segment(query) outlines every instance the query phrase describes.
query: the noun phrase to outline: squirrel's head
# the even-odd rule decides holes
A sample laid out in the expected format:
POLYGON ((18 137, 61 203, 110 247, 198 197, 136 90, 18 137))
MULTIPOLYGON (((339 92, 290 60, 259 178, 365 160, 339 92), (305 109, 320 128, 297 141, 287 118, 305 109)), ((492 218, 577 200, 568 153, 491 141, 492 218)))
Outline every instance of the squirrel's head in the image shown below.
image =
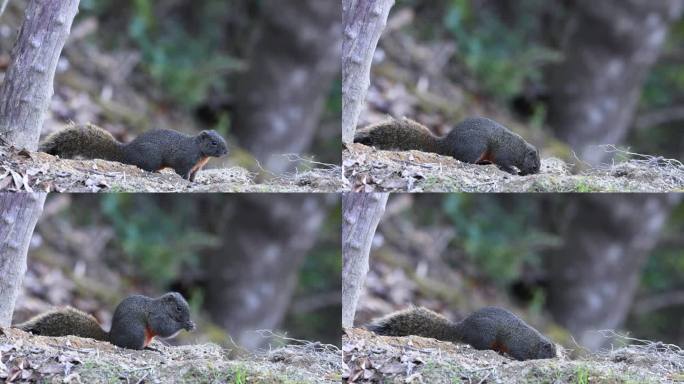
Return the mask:
POLYGON ((209 157, 220 157, 226 155, 228 152, 228 147, 226 142, 216 131, 212 130, 203 130, 197 137, 200 147, 200 149, 203 155, 209 157))
POLYGON ((526 147, 525 155, 523 159, 523 162, 520 168, 520 175, 526 175, 535 174, 539 173, 540 169, 540 158, 538 150, 532 145, 528 144, 526 147))
MULTIPOLYGON (((176 292, 169 292, 160 297, 160 300, 166 314, 174 324, 168 329, 172 330, 171 334, 173 334, 182 329, 189 331, 193 331, 195 328, 195 323, 190 320, 190 309, 188 304, 181 294, 176 292)), ((159 335, 163 337, 169 337, 172 335, 159 335)))
POLYGON ((355 133, 354 139, 354 143, 360 143, 367 146, 372 146, 374 143, 372 130, 365 129, 367 130, 360 130, 355 133))
POLYGON ((552 358, 556 357, 556 348, 554 344, 550 341, 546 339, 543 339, 537 343, 534 353, 534 358, 539 359, 543 359, 552 358))

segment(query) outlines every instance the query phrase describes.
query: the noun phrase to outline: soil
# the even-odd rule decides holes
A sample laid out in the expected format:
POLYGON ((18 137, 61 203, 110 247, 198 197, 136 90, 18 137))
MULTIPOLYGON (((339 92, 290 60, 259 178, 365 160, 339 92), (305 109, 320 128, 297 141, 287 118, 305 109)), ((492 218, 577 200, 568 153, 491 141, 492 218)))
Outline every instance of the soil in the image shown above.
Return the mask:
POLYGON ((63 159, 40 152, 31 152, 0 146, 0 191, 73 192, 257 192, 336 192, 342 189, 341 171, 339 167, 331 165, 326 168, 312 168, 306 171, 288 175, 274 176, 267 180, 257 180, 257 176, 241 167, 219 168, 206 168, 198 173, 195 182, 185 180, 168 168, 159 172, 147 172, 134 166, 103 160, 77 160, 63 159))

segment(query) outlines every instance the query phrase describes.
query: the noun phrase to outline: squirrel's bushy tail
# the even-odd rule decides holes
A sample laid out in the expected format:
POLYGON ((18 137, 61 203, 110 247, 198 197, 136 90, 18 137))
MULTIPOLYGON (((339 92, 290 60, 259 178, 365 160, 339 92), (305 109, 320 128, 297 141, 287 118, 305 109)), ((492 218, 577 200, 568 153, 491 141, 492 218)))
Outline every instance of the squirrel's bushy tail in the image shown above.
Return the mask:
POLYGON ((69 158, 82 157, 88 159, 92 159, 96 158, 113 161, 122 161, 123 144, 119 142, 108 132, 101 128, 91 124, 84 125, 73 125, 50 135, 40 144, 39 151, 58 156, 62 158, 69 158))
POLYGON ((413 335, 447 341, 460 341, 460 336, 456 334, 456 325, 444 317, 434 312, 422 307, 412 307, 405 310, 394 313, 379 319, 366 326, 367 329, 377 334, 391 336, 404 336, 413 335))
POLYGON ((358 130, 355 135, 354 142, 370 146, 385 150, 396 150, 400 151, 417 150, 442 154, 440 138, 434 135, 424 126, 408 118, 390 119, 358 130))
POLYGON ((39 315, 25 322, 12 326, 15 328, 38 335, 45 336, 53 336, 57 337, 71 335, 103 341, 109 341, 108 333, 103 330, 95 318, 88 314, 71 307, 67 307, 62 309, 49 311, 39 315))

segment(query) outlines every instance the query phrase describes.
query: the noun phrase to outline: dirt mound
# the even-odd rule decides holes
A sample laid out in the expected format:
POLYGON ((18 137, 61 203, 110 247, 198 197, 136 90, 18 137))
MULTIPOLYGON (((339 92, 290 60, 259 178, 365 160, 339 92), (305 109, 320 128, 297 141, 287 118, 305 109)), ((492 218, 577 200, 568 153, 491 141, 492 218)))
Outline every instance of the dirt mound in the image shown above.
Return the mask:
POLYGON ((668 192, 684 190, 684 166, 677 161, 643 156, 600 168, 592 168, 575 175, 569 171, 570 166, 560 159, 554 158, 542 159, 541 172, 535 175, 521 176, 510 175, 493 165, 486 166, 463 163, 451 157, 417 151, 404 151, 400 152, 379 150, 360 144, 352 144, 343 153, 343 173, 352 190, 362 192, 380 191, 397 192, 405 191, 412 192, 668 192))
POLYGON ((63 159, 40 152, 31 152, 0 146, 0 191, 85 192, 335 192, 342 189, 341 171, 338 166, 331 165, 326 168, 314 168, 297 174, 276 176, 266 181, 258 182, 255 175, 240 167, 206 169, 199 172, 195 182, 189 182, 168 169, 156 173, 144 171, 134 166, 102 160, 77 160, 63 159))
POLYGON ((260 353, 229 360, 227 351, 214 344, 189 345, 172 347, 155 340, 150 347, 154 349, 141 351, 122 349, 108 343, 71 336, 57 338, 36 336, 14 329, 0 329, 0 379, 10 382, 110 383, 115 382, 143 383, 294 383, 339 383, 341 367, 338 349, 332 346, 310 343, 291 345, 260 353))
POLYGON ((467 345, 440 341, 413 336, 405 337, 378 336, 362 329, 348 329, 343 337, 343 381, 350 383, 452 383, 457 382, 480 383, 614 383, 632 382, 647 383, 670 383, 684 380, 684 352, 676 346, 645 342, 641 345, 630 346, 598 354, 591 354, 575 360, 570 360, 562 349, 558 358, 540 360, 516 361, 492 351, 478 351, 467 345))

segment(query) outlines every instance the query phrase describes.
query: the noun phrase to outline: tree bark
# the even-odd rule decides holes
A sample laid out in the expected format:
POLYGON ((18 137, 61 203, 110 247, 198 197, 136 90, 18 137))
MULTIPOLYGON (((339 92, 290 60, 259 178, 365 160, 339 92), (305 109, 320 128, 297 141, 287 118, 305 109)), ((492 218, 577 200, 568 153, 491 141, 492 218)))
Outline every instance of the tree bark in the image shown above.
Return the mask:
POLYGON ((342 324, 343 328, 353 327, 354 319, 357 305, 369 267, 369 255, 374 235, 385 208, 389 194, 385 193, 344 193, 343 198, 342 249, 343 254, 342 311, 342 324))
POLYGON ((20 291, 22 282, 27 266, 27 254, 30 242, 35 226, 43 208, 46 194, 32 193, 20 193, 16 194, 0 193, 0 327, 10 327, 15 304, 20 291))
POLYGON ((249 59, 250 67, 237 83, 239 99, 235 111, 235 132, 242 146, 249 150, 267 170, 278 173, 291 170, 295 164, 284 160, 283 154, 302 153, 310 147, 319 122, 325 101, 339 72, 341 36, 341 18, 338 3, 332 1, 310 0, 264 0, 263 19, 259 34, 249 59))
POLYGON ((249 349, 260 347, 266 341, 253 332, 262 329, 274 329, 280 324, 289 306, 302 261, 315 242, 319 228, 325 216, 325 211, 322 207, 324 195, 252 194, 237 196, 227 205, 225 199, 209 196, 203 199, 204 208, 200 212, 223 212, 208 223, 211 233, 215 233, 222 239, 222 245, 208 254, 204 261, 204 267, 208 280, 206 306, 214 321, 222 325, 239 345, 249 349))
POLYGON ((344 32, 342 48, 342 74, 343 80, 342 91, 343 101, 342 124, 342 140, 345 145, 353 142, 354 135, 370 83, 370 72, 375 51, 382 32, 385 28, 390 10, 394 4, 395 0, 343 0, 343 24, 344 32))
POLYGON ((69 34, 73 20, 78 10, 79 0, 43 0, 31 0, 26 10, 26 16, 13 49, 11 61, 3 83, 0 87, 0 138, 7 144, 32 150, 37 148, 44 115, 48 109, 53 92, 53 81, 60 54, 69 34))
POLYGON ((570 29, 567 40, 562 48, 565 60, 550 70, 550 85, 551 99, 549 111, 549 121, 558 136, 567 142, 583 160, 596 165, 607 157, 597 146, 603 144, 620 144, 628 133, 644 80, 660 52, 672 22, 680 16, 684 7, 684 1, 678 0, 579 0, 575 4, 575 14, 569 25, 570 29))
POLYGON ((633 302, 643 264, 656 244, 663 226, 672 209, 680 198, 676 195, 582 195, 569 200, 563 199, 563 204, 567 204, 565 215, 558 220, 564 226, 559 231, 565 245, 549 260, 550 278, 550 288, 548 300, 551 311, 558 322, 568 328, 581 345, 593 350, 600 349, 608 340, 594 331, 621 327, 633 302))

